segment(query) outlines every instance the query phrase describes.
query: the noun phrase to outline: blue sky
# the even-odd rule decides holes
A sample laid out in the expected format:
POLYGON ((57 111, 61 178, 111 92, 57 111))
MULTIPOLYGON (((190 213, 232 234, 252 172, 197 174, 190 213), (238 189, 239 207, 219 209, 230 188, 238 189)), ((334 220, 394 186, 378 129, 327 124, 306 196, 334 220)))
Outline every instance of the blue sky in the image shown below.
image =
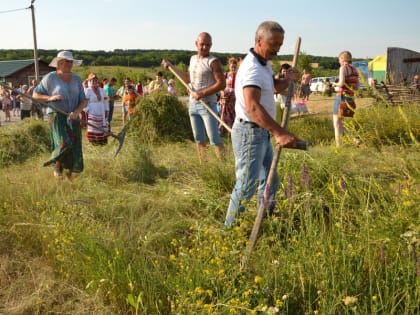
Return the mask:
MULTIPOLYGON (((268 20, 278 21, 286 30, 285 41, 279 54, 293 54, 294 46, 297 36, 302 38, 301 50, 307 54, 318 56, 337 56, 341 50, 350 50, 355 58, 372 58, 381 54, 386 54, 387 47, 400 47, 420 52, 420 28, 419 24, 420 0, 383 1, 373 0, 334 1, 330 0, 269 0, 261 1, 239 0, 221 0, 205 1, 181 0, 175 1, 154 0, 34 0, 37 37, 37 45, 39 49, 109 50, 120 49, 176 49, 195 50, 194 42, 198 33, 205 30, 213 36, 213 52, 246 53, 249 48, 253 46, 255 30, 261 21, 268 20)), ((34 45, 33 39, 31 9, 5 12, 5 11, 30 7, 31 0, 0 0, 0 18, 3 34, 0 49, 32 49, 34 45)))

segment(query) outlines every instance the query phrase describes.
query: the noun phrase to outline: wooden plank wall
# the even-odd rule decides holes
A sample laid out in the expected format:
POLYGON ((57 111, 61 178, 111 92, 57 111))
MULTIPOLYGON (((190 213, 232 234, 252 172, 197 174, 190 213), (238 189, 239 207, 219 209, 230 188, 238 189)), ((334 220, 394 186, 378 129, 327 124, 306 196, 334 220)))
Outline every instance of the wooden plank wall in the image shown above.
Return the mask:
POLYGON ((418 52, 402 48, 390 47, 387 50, 387 72, 386 77, 387 84, 392 85, 408 85, 413 82, 413 78, 415 74, 420 74, 420 53, 418 52))

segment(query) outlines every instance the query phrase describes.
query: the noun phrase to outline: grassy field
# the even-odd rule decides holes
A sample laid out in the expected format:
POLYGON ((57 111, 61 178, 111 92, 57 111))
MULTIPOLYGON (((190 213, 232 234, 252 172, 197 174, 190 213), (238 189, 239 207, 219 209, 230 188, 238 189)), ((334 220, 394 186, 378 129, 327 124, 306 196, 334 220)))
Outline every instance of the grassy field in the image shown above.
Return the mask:
MULTIPOLYGON (((346 121, 346 125, 363 143, 358 147, 346 138, 342 147, 335 148, 331 117, 317 114, 293 118, 288 125, 291 130, 312 143, 310 151, 283 150, 278 169, 282 179, 274 215, 264 220, 256 246, 246 267, 242 269, 240 263, 256 214, 255 199, 251 200, 248 210, 230 230, 223 229, 224 218, 234 180, 234 161, 229 138, 224 139, 229 152, 225 162, 219 162, 210 149, 206 164, 200 164, 187 131, 182 141, 177 132, 186 114, 174 99, 164 97, 162 106, 152 102, 141 104, 140 114, 130 124, 130 132, 119 155, 114 158, 117 142, 111 139, 106 147, 98 147, 84 143, 85 171, 70 182, 53 178, 52 169, 40 167, 49 154, 49 134, 45 122, 27 121, 0 129, 0 314, 301 314, 420 314, 420 220, 419 216, 420 168, 420 109, 417 104, 392 107, 385 104, 367 104, 356 113, 355 119, 346 121), (173 108, 182 119, 174 119, 173 108)), ((113 129, 117 133, 121 128, 121 121, 117 114, 113 129)))

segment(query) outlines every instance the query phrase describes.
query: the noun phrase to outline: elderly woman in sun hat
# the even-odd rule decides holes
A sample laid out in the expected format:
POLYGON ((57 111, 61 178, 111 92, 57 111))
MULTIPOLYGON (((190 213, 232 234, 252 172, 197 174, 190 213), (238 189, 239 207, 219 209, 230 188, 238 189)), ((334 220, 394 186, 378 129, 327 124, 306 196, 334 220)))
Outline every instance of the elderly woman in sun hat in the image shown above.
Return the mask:
POLYGON ((54 173, 55 177, 61 178, 63 174, 63 170, 67 170, 66 177, 70 178, 72 173, 79 173, 83 171, 82 139, 79 115, 87 104, 86 98, 80 77, 72 72, 72 67, 81 65, 82 61, 73 58, 73 54, 69 51, 60 51, 49 65, 56 68, 56 71, 48 73, 34 90, 33 98, 40 101, 51 104, 47 112, 50 126, 52 141, 52 154, 49 160, 44 163, 44 166, 54 165, 54 173))

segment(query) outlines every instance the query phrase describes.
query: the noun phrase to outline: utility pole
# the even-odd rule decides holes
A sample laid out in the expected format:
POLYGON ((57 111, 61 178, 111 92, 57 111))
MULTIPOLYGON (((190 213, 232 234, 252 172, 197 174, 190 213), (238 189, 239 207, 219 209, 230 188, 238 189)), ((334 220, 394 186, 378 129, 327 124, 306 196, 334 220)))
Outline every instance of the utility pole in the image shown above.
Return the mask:
POLYGON ((34 43, 34 55, 35 73, 35 78, 39 83, 39 74, 38 55, 37 44, 36 33, 35 16, 35 12, 34 4, 35 0, 31 0, 31 7, 30 5, 32 16, 33 35, 34 43))

